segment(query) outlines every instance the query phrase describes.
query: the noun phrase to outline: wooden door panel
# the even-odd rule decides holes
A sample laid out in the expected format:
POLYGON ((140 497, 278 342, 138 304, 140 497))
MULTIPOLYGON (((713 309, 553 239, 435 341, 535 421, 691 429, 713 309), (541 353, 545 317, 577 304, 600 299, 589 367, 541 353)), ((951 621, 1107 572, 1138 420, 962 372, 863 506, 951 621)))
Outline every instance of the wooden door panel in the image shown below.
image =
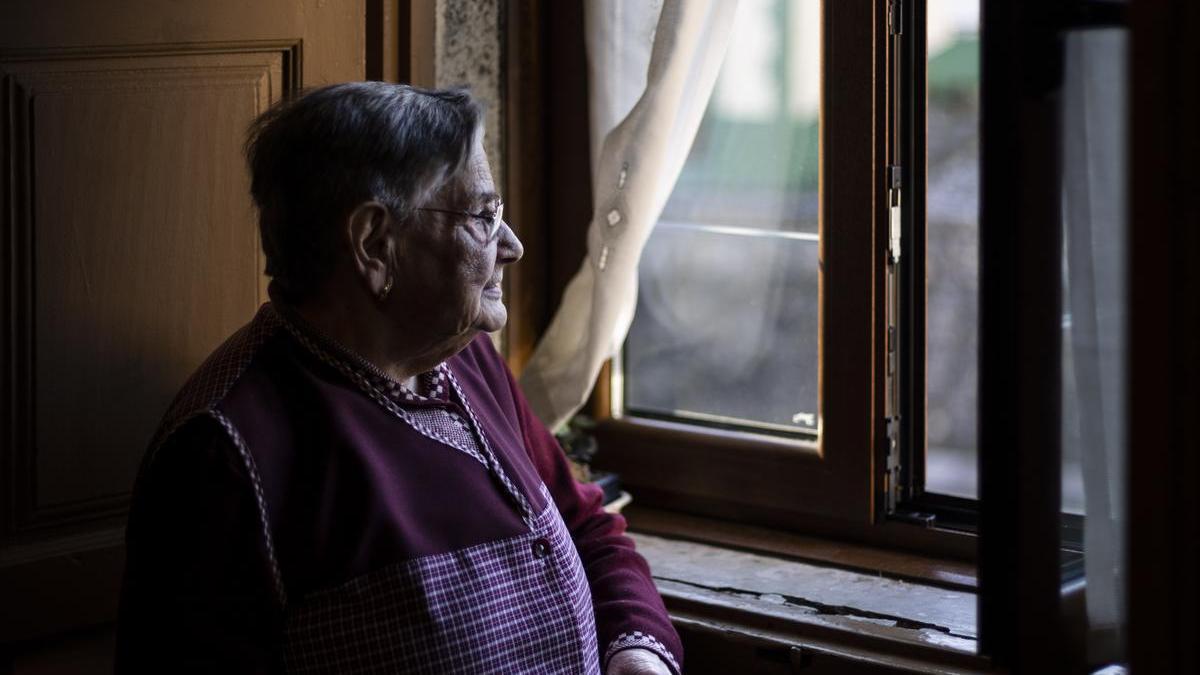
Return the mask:
POLYGON ((301 87, 363 78, 365 0, 275 0, 186 3, 158 0, 99 3, 82 0, 8 2, 0 14, 0 313, 0 671, 4 671, 4 645, 114 618, 125 515, 138 462, 161 415, 189 373, 228 335, 249 319, 265 296, 263 265, 242 150, 247 125, 272 102, 301 87))
POLYGON ((5 251, 6 351, 14 367, 6 371, 5 470, 1 484, 7 499, 0 559, 0 594, 30 608, 0 621, 0 641, 28 637, 72 622, 111 615, 120 563, 121 527, 138 461, 162 413, 187 375, 221 340, 249 318, 264 296, 258 240, 241 149, 248 121, 295 84, 298 43, 256 44, 225 43, 156 49, 144 48, 23 52, 0 60, 4 88, 3 131, 8 161, 4 193, 4 231, 11 234, 5 251))
POLYGON ((202 358, 251 314, 262 299, 257 236, 240 152, 246 124, 282 91, 284 54, 278 49, 243 53, 214 51, 197 54, 127 54, 120 58, 50 58, 3 65, 14 107, 26 111, 19 128, 10 120, 7 133, 23 146, 26 161, 16 167, 13 184, 28 188, 16 221, 28 250, 16 251, 12 267, 29 289, 18 289, 18 297, 32 299, 18 323, 33 327, 26 343, 35 347, 23 361, 34 365, 16 388, 27 402, 14 422, 26 440, 13 446, 22 471, 10 476, 18 499, 14 531, 107 514, 125 503, 138 457, 129 450, 144 445, 180 383, 202 358))

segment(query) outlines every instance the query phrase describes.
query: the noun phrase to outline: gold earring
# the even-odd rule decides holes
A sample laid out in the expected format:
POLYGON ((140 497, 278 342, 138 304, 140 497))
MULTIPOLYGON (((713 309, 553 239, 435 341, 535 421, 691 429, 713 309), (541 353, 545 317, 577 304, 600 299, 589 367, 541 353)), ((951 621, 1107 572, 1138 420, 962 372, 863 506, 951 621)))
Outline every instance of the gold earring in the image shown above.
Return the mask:
POLYGON ((387 297, 391 290, 393 285, 393 281, 390 275, 382 289, 379 294, 379 300, 384 301, 387 297))

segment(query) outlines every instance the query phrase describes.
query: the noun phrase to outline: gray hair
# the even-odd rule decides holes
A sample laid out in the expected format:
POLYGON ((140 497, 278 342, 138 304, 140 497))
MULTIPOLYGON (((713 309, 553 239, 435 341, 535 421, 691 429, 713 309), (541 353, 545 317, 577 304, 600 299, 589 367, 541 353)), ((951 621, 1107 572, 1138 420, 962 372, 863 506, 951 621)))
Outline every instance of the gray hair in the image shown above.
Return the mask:
POLYGON ((258 209, 261 240, 266 259, 266 271, 283 297, 296 302, 310 296, 327 280, 335 262, 337 223, 361 202, 376 199, 388 208, 397 222, 403 222, 435 191, 463 169, 482 130, 483 108, 465 88, 434 90, 378 82, 360 82, 325 86, 271 107, 251 125, 245 149, 251 175, 251 194, 258 209))

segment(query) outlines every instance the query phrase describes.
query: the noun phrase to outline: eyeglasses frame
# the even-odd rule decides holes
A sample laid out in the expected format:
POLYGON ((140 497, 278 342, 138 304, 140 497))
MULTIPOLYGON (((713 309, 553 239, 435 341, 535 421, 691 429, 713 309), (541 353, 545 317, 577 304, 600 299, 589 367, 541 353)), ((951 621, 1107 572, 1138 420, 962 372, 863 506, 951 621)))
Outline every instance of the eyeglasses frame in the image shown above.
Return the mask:
POLYGON ((483 213, 473 213, 468 211, 426 207, 418 207, 414 210, 435 212, 465 216, 490 223, 486 241, 490 243, 496 239, 500 230, 503 220, 504 202, 501 201, 497 204, 495 212, 491 214, 483 213))

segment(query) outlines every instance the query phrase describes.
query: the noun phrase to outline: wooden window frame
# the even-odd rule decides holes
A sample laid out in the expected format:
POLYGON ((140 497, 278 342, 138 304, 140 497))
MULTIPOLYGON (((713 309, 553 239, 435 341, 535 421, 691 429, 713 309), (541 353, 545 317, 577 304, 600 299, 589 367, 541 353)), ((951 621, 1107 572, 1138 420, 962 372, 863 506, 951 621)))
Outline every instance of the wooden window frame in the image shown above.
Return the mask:
MULTIPOLYGON (((826 2, 822 6, 821 204, 819 384, 821 388, 822 433, 817 444, 640 418, 610 416, 609 369, 600 374, 590 405, 600 446, 596 468, 617 471, 638 505, 921 552, 966 561, 975 560, 974 536, 888 521, 878 498, 886 457, 883 439, 884 388, 880 376, 886 364, 885 272, 882 265, 888 245, 885 169, 889 138, 887 107, 891 61, 887 25, 888 1, 826 2)), ((510 322, 505 334, 510 366, 519 373, 585 252, 586 230, 591 214, 590 162, 588 156, 586 57, 581 38, 583 14, 578 4, 529 1, 508 4, 508 167, 517 196, 509 198, 514 222, 527 248, 524 260, 510 272, 510 322)))
POLYGON ((591 403, 600 447, 596 467, 617 472, 642 507, 684 512, 744 523, 915 550, 936 556, 972 561, 975 556, 974 536, 965 532, 916 527, 887 519, 880 496, 886 463, 883 374, 887 364, 886 271, 883 262, 889 248, 886 167, 894 134, 888 103, 895 55, 891 50, 887 23, 888 1, 848 2, 822 2, 822 86, 820 176, 820 326, 818 378, 821 395, 821 435, 815 443, 637 417, 612 415, 608 371, 601 374, 591 403))
MULTIPOLYGON (((969 561, 976 559, 976 536, 970 531, 915 526, 885 514, 881 498, 886 462, 883 373, 886 366, 885 259, 888 249, 886 168, 896 133, 888 103, 897 54, 892 51, 887 26, 889 1, 826 2, 822 6, 821 207, 821 253, 819 381, 822 392, 822 436, 817 444, 630 416, 612 417, 608 369, 600 374, 591 403, 600 447, 596 467, 616 471, 642 507, 687 513, 969 561)), ((513 269, 507 345, 510 365, 519 373, 583 255, 591 212, 590 163, 588 159, 586 59, 579 35, 584 20, 578 4, 529 1, 508 4, 509 90, 509 175, 514 177, 513 219, 526 246, 526 259, 513 269)), ((924 125, 911 118, 898 120, 908 129, 903 168, 917 180, 906 179, 906 241, 923 242, 924 125)), ((922 464, 914 454, 924 451, 924 423, 911 409, 901 411, 909 486, 920 484, 922 464)), ((902 289, 920 321, 924 286, 913 280, 923 269, 923 246, 905 243, 902 289)), ((920 76, 924 50, 918 3, 902 3, 909 31, 906 82, 920 76)), ((924 398, 924 350, 914 347, 900 353, 909 402, 924 398)), ((901 109, 916 110, 909 100, 901 109)))
MULTIPOLYGON (((1191 262, 1199 229, 1192 195, 1190 163, 1200 149, 1196 128, 1197 42, 1179 38, 1200 29, 1200 9, 1186 0, 1131 5, 1131 165, 1137 168, 1131 182, 1131 265, 1130 433, 1129 522, 1139 524, 1130 530, 1130 660, 1135 669, 1189 672, 1196 659, 1189 646, 1195 623, 1197 547, 1180 545, 1180 532, 1196 530, 1199 501, 1192 487, 1198 455, 1187 402, 1197 400, 1197 344, 1188 331, 1196 322, 1197 267, 1191 262)), ((591 202, 587 150, 586 58, 577 32, 583 21, 580 4, 527 0, 509 4, 509 58, 518 53, 513 6, 529 7, 540 51, 516 66, 526 74, 509 78, 509 101, 532 101, 518 123, 534 131, 523 138, 542 141, 536 152, 522 152, 532 221, 513 210, 527 244, 526 260, 513 271, 535 268, 510 297, 537 306, 514 316, 528 336, 526 348, 543 332, 564 286, 582 258, 591 202)), ((1059 572, 1044 524, 1056 521, 1058 506, 1051 498, 1020 504, 1030 477, 1049 494, 1057 492, 1058 441, 1031 424, 1004 430, 1004 415, 1042 407, 1041 382, 1024 374, 992 394, 989 427, 999 433, 981 452, 984 462, 1008 458, 1006 470, 984 476, 980 542, 988 542, 980 553, 981 647, 997 665, 1045 666, 1042 656, 1062 651, 1060 607, 1048 607, 1047 599, 1058 596, 1059 572), (1046 638, 1019 648, 1022 637, 1041 630, 1046 638)), ((876 548, 909 548, 974 561, 976 539, 881 520, 864 493, 851 494, 850 520, 796 513, 794 493, 787 502, 760 507, 706 499, 704 487, 722 480, 719 468, 707 475, 691 465, 719 449, 755 452, 715 433, 697 441, 663 426, 603 421, 601 460, 618 469, 637 494, 636 504, 674 509, 656 512, 653 530, 679 530, 678 519, 690 522, 682 536, 702 539, 707 526, 704 516, 841 539, 858 539, 876 548), (679 481, 685 470, 697 486, 662 492, 653 480, 679 481), (670 452, 675 464, 654 460, 659 451, 670 452)), ((984 3, 984 78, 1003 77, 1012 90, 1019 89, 1021 69, 1046 64, 1020 64, 1020 46, 1002 31, 1028 25, 1041 0, 984 3)), ((824 108, 827 121, 838 103, 875 110, 880 101, 877 74, 881 35, 860 40, 871 48, 869 63, 839 61, 838 40, 827 32, 826 70, 856 65, 872 75, 864 103, 853 100, 844 82, 829 86, 824 108)), ((1012 195, 1031 181, 1019 177, 1023 167, 1032 165, 1037 139, 1016 131, 1023 144, 990 155, 986 191, 1012 195)), ((1020 224, 1024 243, 1015 250, 1037 256, 1026 235, 1045 224, 1017 216, 1044 209, 1026 195, 1016 213, 995 208, 980 226, 1020 224)), ((875 25, 885 3, 844 2, 824 15, 826 26, 856 16, 862 25, 875 25)), ((868 468, 874 490, 878 457, 872 414, 860 431, 857 464, 868 468)), ((1021 348, 993 342, 988 378, 1005 378, 1004 369, 1021 368, 1021 348)), ((851 325, 859 343, 878 341, 879 309, 871 303, 861 325, 851 325)), ((870 183, 869 241, 883 251, 876 229, 882 181, 870 183)), ((1010 334, 1027 337, 1042 328, 1005 326, 1002 310, 986 320, 1010 334)), ((838 273, 833 254, 848 243, 839 236, 825 240, 825 264, 838 273)), ((878 123, 869 126, 871 138, 858 143, 872 154, 880 152, 878 123)), ((594 409, 607 410, 607 372, 597 386, 594 409)), ((742 528, 728 545, 754 547, 752 528, 742 528)), ((833 155, 823 152, 824 190, 832 190, 833 155)), ((998 297, 1008 294, 1021 275, 1012 275, 988 292, 998 297)), ((771 474, 775 460, 769 450, 757 460, 771 474)), ((1024 262, 1010 253, 992 258, 999 265, 1024 262)), ((867 403, 873 414, 879 399, 872 381, 867 403)), ((845 558, 842 550, 825 549, 833 565, 845 558)), ((878 293, 877 271, 872 267, 867 291, 878 293)), ((806 548, 777 552, 795 557, 812 553, 806 548)), ((509 361, 518 372, 524 361, 520 353, 509 361)), ((1029 114, 1007 112, 1028 124, 1029 114)), ((821 377, 830 377, 836 369, 832 362, 821 377)), ((781 480, 774 490, 796 488, 781 480)), ((993 117, 993 133, 1005 126, 993 117)), ((823 135, 823 151, 832 150, 823 135)))
POLYGON ((885 155, 886 131, 881 110, 886 94, 883 72, 886 31, 878 29, 886 2, 827 2, 822 3, 822 82, 820 170, 820 248, 818 382, 821 393, 821 434, 815 443, 627 416, 612 418, 606 387, 596 395, 597 434, 600 444, 599 466, 616 470, 643 503, 675 509, 702 500, 720 516, 770 511, 781 520, 796 516, 864 524, 873 521, 877 433, 883 393, 875 375, 883 365, 878 336, 883 307, 878 301, 884 277, 876 269, 886 247, 886 209, 879 167, 885 155), (844 76, 832 80, 824 74, 835 71, 844 76))
POLYGON ((1130 666, 1134 673, 1198 672, 1200 662, 1194 643, 1200 624, 1195 608, 1200 601, 1200 584, 1196 572, 1200 565, 1200 496, 1195 487, 1200 470, 1200 444, 1195 427, 1195 411, 1200 405, 1200 343, 1195 336, 1200 323, 1200 269, 1194 259, 1200 247, 1200 210, 1196 206, 1194 164, 1200 153, 1200 56, 1200 4, 1186 0, 1133 3, 1129 7, 1131 61, 1130 134, 1131 179, 1129 261, 1130 358, 1128 520, 1128 588, 1128 637, 1130 666))

